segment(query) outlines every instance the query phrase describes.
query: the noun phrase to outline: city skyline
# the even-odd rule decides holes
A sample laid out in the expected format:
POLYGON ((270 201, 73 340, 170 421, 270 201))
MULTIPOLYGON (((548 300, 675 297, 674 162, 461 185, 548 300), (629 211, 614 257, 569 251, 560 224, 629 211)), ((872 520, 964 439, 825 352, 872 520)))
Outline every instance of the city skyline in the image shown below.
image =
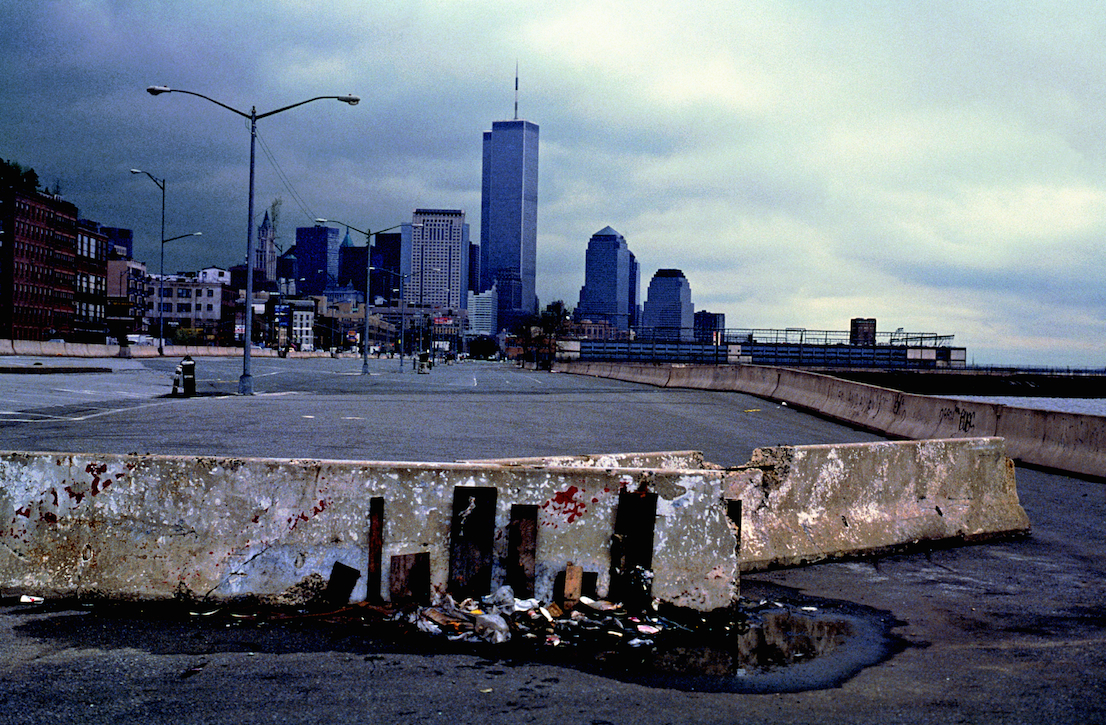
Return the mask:
POLYGON ((796 6, 780 2, 603 4, 411 3, 391 10, 338 0, 322 12, 265 0, 238 7, 166 3, 158 15, 119 0, 33 3, 0 0, 0 156, 33 168, 88 218, 112 227, 134 229, 135 258, 156 260, 160 209, 157 188, 128 174, 137 167, 167 180, 167 236, 202 230, 205 236, 167 247, 166 271, 232 266, 244 261, 249 139, 243 120, 207 102, 175 93, 152 99, 144 88, 162 83, 263 112, 319 95, 358 93, 361 104, 314 103, 259 123, 256 225, 274 197, 284 199, 279 243, 317 217, 341 218, 368 230, 393 226, 421 207, 462 209, 479 228, 481 133, 495 119, 513 118, 515 63, 520 67, 519 113, 543 126, 537 296, 572 301, 584 277, 584 247, 594 230, 609 224, 630 238, 643 271, 679 266, 693 283, 697 306, 723 314, 732 327, 845 329, 853 317, 877 317, 881 326, 954 334, 976 363, 1102 366, 1106 357, 1106 275, 1098 250, 1106 233, 1106 142, 1103 135, 1106 9, 1090 3, 1011 2, 997 8, 946 2, 880 4, 851 0, 827 6, 796 6))

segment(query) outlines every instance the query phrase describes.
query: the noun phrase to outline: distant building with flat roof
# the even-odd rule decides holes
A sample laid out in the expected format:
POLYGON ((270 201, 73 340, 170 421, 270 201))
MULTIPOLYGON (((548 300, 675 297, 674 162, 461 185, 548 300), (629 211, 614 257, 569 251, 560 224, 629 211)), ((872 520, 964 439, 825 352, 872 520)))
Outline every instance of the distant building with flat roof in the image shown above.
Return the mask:
POLYGON ((644 308, 640 333, 642 337, 688 341, 694 339, 694 309, 691 299, 690 284, 680 269, 659 269, 650 282, 644 308))

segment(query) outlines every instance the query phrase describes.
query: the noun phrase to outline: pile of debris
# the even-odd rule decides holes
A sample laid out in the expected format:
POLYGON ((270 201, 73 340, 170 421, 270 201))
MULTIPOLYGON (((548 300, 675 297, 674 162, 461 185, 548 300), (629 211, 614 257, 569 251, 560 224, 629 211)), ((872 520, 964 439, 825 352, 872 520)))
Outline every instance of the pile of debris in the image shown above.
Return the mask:
POLYGON ((416 625, 419 630, 432 635, 442 635, 453 641, 481 641, 500 644, 517 637, 539 646, 559 647, 586 644, 591 648, 601 644, 636 648, 651 647, 662 632, 676 630, 690 633, 690 628, 655 614, 629 613, 621 604, 581 596, 577 602, 566 602, 563 607, 555 603, 544 604, 537 599, 516 599, 510 586, 503 586, 493 594, 479 600, 467 599, 459 603, 447 594, 434 606, 420 608, 404 615, 409 622, 416 625))

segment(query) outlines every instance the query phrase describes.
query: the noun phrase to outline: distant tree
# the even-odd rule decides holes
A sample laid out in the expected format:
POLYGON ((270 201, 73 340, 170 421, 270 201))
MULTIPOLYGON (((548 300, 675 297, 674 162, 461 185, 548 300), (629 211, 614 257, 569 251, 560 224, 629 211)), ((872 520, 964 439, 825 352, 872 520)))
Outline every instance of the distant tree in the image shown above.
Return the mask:
POLYGON ((7 188, 14 188, 25 191, 38 191, 40 183, 37 173, 31 167, 25 167, 14 161, 0 160, 0 186, 7 188))
POLYGON ((492 359, 499 353, 499 346, 498 341, 495 337, 487 335, 482 335, 470 341, 468 347, 470 357, 476 359, 492 359))
POLYGON ((563 301, 558 300, 551 303, 538 315, 529 315, 515 328, 514 332, 523 351, 523 360, 535 364, 540 368, 549 369, 556 353, 558 339, 564 336, 568 328, 571 313, 563 301))

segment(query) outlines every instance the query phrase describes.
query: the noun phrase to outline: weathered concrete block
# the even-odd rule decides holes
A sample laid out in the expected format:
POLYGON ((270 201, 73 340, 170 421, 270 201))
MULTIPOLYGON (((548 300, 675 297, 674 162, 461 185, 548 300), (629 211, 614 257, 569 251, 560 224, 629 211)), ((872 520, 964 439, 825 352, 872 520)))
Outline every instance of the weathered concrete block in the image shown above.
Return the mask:
POLYGON ((970 540, 1028 532, 1029 520, 1018 501, 1013 463, 1006 457, 1002 438, 976 438, 837 445, 786 446, 755 449, 751 462, 729 473, 726 497, 742 501, 741 566, 743 571, 810 562, 922 542, 952 539, 970 540))
MULTIPOLYGON (((733 534, 720 505, 723 480, 721 471, 587 468, 534 465, 371 463, 367 462, 35 453, 4 453, 0 455, 0 589, 69 596, 99 592, 115 597, 155 598, 172 596, 181 586, 201 595, 276 594, 313 573, 326 575, 337 561, 363 572, 369 568, 371 499, 385 498, 382 559, 424 552, 429 555, 431 586, 443 592, 448 581, 451 508, 454 487, 492 487, 497 490, 492 581, 497 587, 505 578, 511 505, 525 504, 538 506, 535 576, 535 595, 550 600, 555 577, 570 561, 596 574, 601 595, 610 586, 610 546, 619 491, 643 488, 658 494, 653 563, 653 595, 674 604, 708 610, 728 605, 737 592, 737 568, 733 534)), ((354 590, 354 598, 366 598, 364 576, 354 590)), ((390 577, 383 571, 373 584, 383 590, 390 577)))

